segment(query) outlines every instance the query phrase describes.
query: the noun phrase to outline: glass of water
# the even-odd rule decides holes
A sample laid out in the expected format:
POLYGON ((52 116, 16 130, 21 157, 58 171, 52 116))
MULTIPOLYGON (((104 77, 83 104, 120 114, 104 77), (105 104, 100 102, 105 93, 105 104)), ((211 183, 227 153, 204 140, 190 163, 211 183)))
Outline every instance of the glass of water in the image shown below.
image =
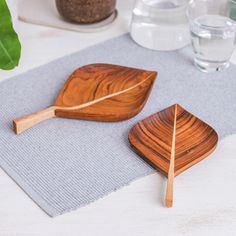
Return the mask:
POLYGON ((195 56, 194 57, 194 61, 196 66, 201 70, 205 72, 221 71, 229 66, 229 61, 235 47, 236 39, 236 24, 234 20, 231 16, 232 0, 190 0, 188 9, 187 13, 189 20, 192 44, 195 56))
POLYGON ((188 0, 136 0, 136 2, 133 10, 131 26, 131 37, 139 44, 144 47, 155 50, 167 51, 174 50, 181 48, 185 46, 190 43, 189 29, 188 24, 188 20, 186 15, 186 11, 188 4, 188 0))

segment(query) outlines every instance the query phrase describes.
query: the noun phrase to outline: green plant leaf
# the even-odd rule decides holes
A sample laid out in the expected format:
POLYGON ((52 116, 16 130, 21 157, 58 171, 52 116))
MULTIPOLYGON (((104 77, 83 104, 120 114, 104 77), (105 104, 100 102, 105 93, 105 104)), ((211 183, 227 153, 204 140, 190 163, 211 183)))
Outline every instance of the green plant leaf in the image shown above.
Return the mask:
POLYGON ((0 68, 6 70, 10 70, 14 68, 18 65, 20 57, 21 51, 21 45, 19 41, 17 33, 15 32, 12 24, 11 15, 5 0, 0 0, 0 68))

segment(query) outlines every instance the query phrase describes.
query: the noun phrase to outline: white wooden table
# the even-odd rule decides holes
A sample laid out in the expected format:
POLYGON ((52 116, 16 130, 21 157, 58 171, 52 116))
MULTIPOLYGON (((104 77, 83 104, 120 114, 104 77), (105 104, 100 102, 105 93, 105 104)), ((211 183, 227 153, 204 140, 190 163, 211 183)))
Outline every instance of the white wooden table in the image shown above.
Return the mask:
MULTIPOLYGON (((0 236, 32 236, 36 235, 49 236, 107 236, 145 236, 163 235, 168 236, 178 235, 197 236, 221 235, 230 236, 236 236, 236 135, 227 138, 220 142, 216 152, 208 159, 180 175, 175 181, 175 204, 173 209, 165 209, 162 204, 166 180, 159 173, 137 180, 128 186, 101 199, 96 202, 72 212, 53 219, 47 216, 14 182, 4 171, 0 170, 0 236)), ((128 26, 133 0, 119 0, 119 19, 113 27, 106 31, 94 34, 85 34, 70 32, 27 24, 20 22, 17 27, 23 46, 21 63, 19 68, 11 72, 0 71, 1 81, 62 56, 82 49, 128 31, 128 26)), ((232 59, 236 64, 236 53, 232 59)))

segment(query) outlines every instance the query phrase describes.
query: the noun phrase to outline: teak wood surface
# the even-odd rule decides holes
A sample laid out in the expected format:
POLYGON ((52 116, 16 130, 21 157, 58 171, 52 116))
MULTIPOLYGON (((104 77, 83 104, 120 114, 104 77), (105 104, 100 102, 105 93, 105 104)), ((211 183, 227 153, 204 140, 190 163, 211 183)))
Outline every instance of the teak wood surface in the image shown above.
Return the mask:
POLYGON ((49 118, 58 117, 80 119, 100 121, 121 121, 131 118, 139 113, 144 106, 147 100, 154 82, 157 76, 157 72, 107 64, 90 64, 82 67, 76 70, 69 78, 60 92, 53 106, 41 111, 14 120, 13 125, 14 131, 18 134, 31 127, 49 118))
POLYGON ((168 179, 166 198, 166 206, 171 208, 173 199, 173 186, 174 176, 176 176, 208 156, 213 152, 216 147, 218 140, 218 136, 215 130, 207 124, 196 117, 177 104, 175 104, 141 121, 132 128, 129 133, 129 140, 132 146, 136 151, 139 154, 153 166, 164 174, 168 179))

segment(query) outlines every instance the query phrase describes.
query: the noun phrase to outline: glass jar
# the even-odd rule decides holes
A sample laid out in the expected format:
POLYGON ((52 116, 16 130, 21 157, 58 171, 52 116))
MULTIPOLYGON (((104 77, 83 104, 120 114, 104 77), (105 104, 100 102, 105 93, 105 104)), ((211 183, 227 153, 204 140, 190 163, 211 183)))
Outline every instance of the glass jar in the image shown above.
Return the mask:
POLYGON ((190 43, 190 39, 188 23, 186 12, 188 0, 137 0, 133 12, 131 26, 131 37, 139 44, 144 47, 151 49, 165 51, 175 50, 184 47, 190 43))

